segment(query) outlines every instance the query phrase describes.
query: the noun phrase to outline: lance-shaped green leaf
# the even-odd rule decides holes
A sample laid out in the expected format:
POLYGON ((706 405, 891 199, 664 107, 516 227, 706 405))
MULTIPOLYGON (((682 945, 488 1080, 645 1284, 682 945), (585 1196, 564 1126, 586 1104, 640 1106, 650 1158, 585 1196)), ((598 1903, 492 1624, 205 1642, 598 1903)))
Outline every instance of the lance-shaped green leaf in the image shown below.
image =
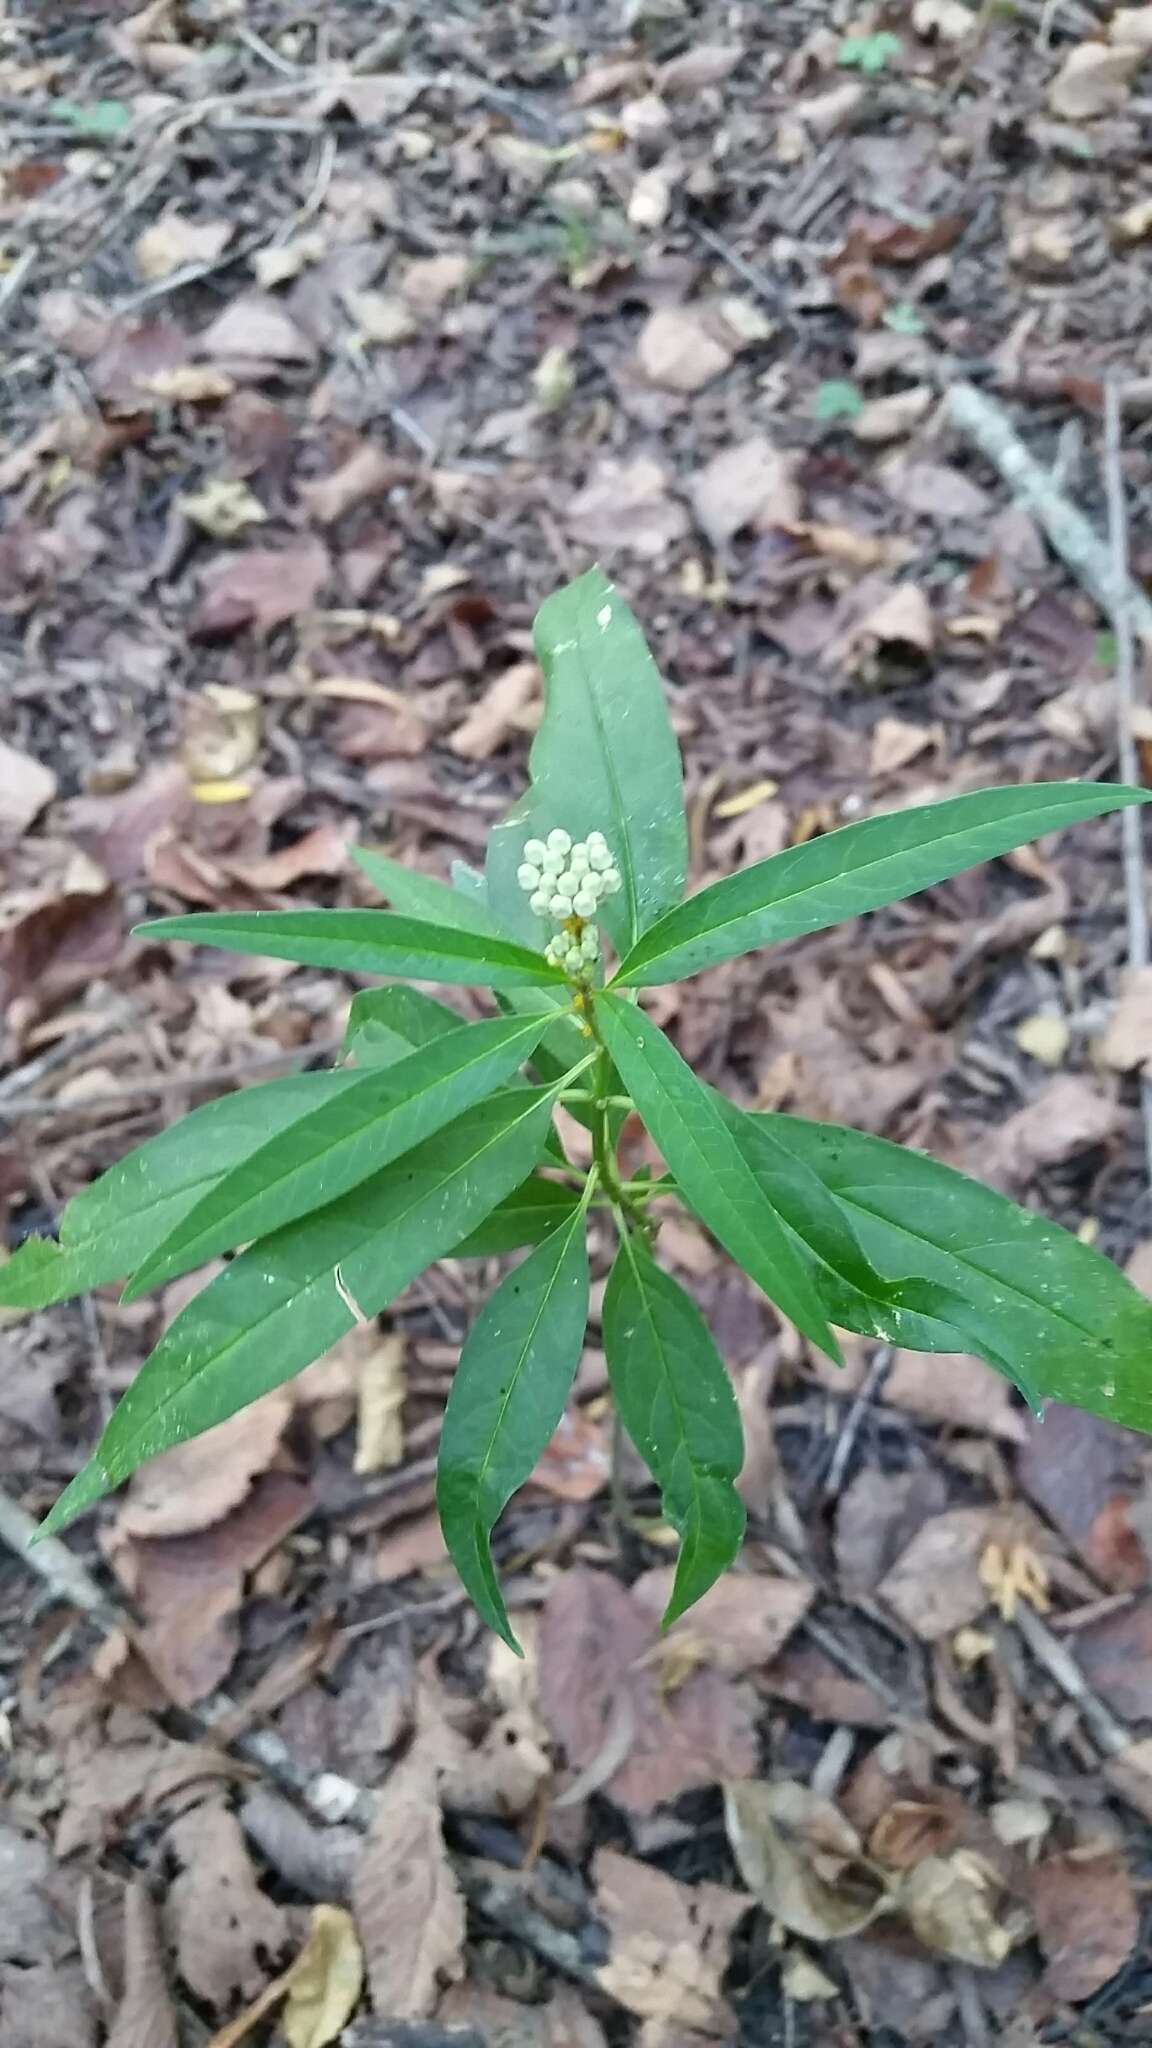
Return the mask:
POLYGON ((871 1265, 894 1282, 891 1302, 879 1304, 828 1275, 822 1283, 832 1318, 839 1326, 926 1351, 970 1350, 1008 1374, 1033 1400, 1048 1396, 1075 1404, 1125 1426, 1152 1429, 1152 1305, 1115 1266, 1049 1220, 919 1153, 850 1129, 774 1115, 760 1119, 780 1143, 819 1176, 842 1206, 871 1265))
POLYGON ((603 920, 621 952, 682 893, 688 857, 679 750, 668 718, 662 682, 637 622, 618 592, 599 569, 593 569, 544 602, 536 622, 536 648, 545 678, 545 714, 530 754, 530 787, 525 797, 491 835, 487 863, 490 905, 502 927, 533 943, 547 929, 533 915, 515 877, 526 839, 563 826, 578 840, 596 828, 604 834, 621 874, 621 892, 604 903, 603 920))
POLYGON ((130 1299, 166 1283, 228 1249, 266 1235, 339 1198, 428 1137, 507 1081, 531 1050, 544 1026, 538 1019, 497 1019, 458 1027, 382 1070, 370 1069, 331 1101, 305 1114, 217 1181, 135 1272, 124 1297, 130 1299))
POLYGON ((580 1197, 572 1187, 534 1175, 506 1197, 468 1237, 453 1248, 452 1258, 497 1256, 528 1246, 541 1243, 569 1219, 580 1204, 580 1197))
POLYGON ((589 1282, 585 1213, 581 1204, 566 1221, 502 1281, 478 1315, 462 1351, 445 1412, 439 1454, 437 1500, 445 1541, 461 1578, 481 1616, 520 1655, 520 1647, 512 1631, 491 1555, 490 1531, 512 1494, 529 1478, 559 1422, 578 1366, 587 1322, 589 1282))
POLYGON ((1152 799, 1152 792, 1116 785, 1043 783, 982 791, 861 821, 784 851, 712 885, 672 910, 647 931, 620 965, 617 985, 642 986, 679 979, 751 950, 810 933, 916 893, 962 871, 1063 826, 1152 799))
POLYGON ((10 1260, 0 1264, 0 1306, 37 1310, 81 1292, 121 1279, 153 1251, 217 1180, 301 1116, 336 1102, 359 1078, 349 1071, 301 1074, 240 1090, 194 1110, 179 1122, 136 1149, 68 1202, 60 1219, 60 1242, 28 1238, 10 1260))
POLYGON ((596 1008, 601 1034, 625 1087, 675 1179, 680 1194, 733 1257, 806 1335, 838 1363, 841 1355, 807 1265, 735 1141, 714 1095, 694 1074, 656 1024, 628 1000, 607 994, 597 997, 596 1008))
POLYGON ((343 1198, 262 1240, 227 1266, 176 1318, 121 1400, 93 1457, 67 1488, 43 1525, 44 1533, 62 1527, 152 1456, 223 1421, 324 1354, 362 1318, 374 1316, 431 1262, 447 1254, 532 1170, 555 1097, 550 1091, 525 1089, 490 1098, 343 1198))
POLYGON ((655 1264, 645 1246, 630 1233, 623 1238, 610 1275, 603 1306, 603 1337, 614 1402, 631 1439, 660 1486, 666 1516, 682 1537, 672 1594, 663 1619, 665 1627, 701 1597, 737 1555, 744 1531, 745 1511, 734 1484, 743 1463, 743 1440, 738 1408, 729 1375, 700 1311, 676 1281, 655 1264))
POLYGON ((359 1066, 385 1066, 407 1056, 410 1051, 461 1027, 465 1021, 458 1012, 417 990, 396 983, 383 988, 359 991, 352 999, 341 1055, 353 1057, 359 1066))
POLYGON ((492 937, 499 936, 496 925, 483 904, 476 897, 434 877, 424 874, 372 849, 354 846, 350 850, 353 859, 383 896, 401 914, 447 927, 492 937))
POLYGON ((458 930, 380 910, 296 910, 243 913, 208 913, 159 919, 136 928, 137 935, 158 939, 185 939, 230 950, 348 972, 500 988, 561 983, 564 977, 538 954, 510 940, 458 930))

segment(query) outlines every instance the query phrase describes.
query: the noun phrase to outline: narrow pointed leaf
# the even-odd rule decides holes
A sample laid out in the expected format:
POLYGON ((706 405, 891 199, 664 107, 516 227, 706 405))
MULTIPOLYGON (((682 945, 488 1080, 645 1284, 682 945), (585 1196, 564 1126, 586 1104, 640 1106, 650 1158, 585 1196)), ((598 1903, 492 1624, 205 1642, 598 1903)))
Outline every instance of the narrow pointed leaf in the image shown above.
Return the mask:
POLYGON ((445 1412, 439 1455, 437 1501, 446 1544, 467 1590, 484 1620, 519 1654, 491 1556, 490 1531, 512 1494, 529 1478, 559 1422, 580 1360, 588 1313, 589 1278, 585 1212, 582 1206, 502 1281, 478 1315, 462 1351, 445 1412))
POLYGON ((226 1267, 176 1318, 121 1400, 93 1457, 54 1505, 43 1532, 62 1527, 156 1453, 216 1425, 323 1354, 363 1316, 377 1315, 426 1265, 447 1254, 526 1178, 537 1159, 555 1096, 548 1090, 522 1089, 490 1098, 351 1193, 256 1244, 226 1267))
POLYGON ((1135 1429, 1152 1430, 1152 1305, 1115 1266, 1048 1219, 919 1153, 850 1129, 776 1115, 760 1118, 776 1139, 821 1178, 844 1210, 871 1265, 896 1283, 890 1303, 877 1303, 828 1276, 823 1285, 836 1324, 925 1351, 967 1350, 983 1357, 1014 1380, 1031 1399, 1058 1398, 1135 1429))
POLYGON ((347 1071, 296 1075, 244 1089, 197 1108, 131 1153, 68 1202, 60 1220, 60 1243, 28 1238, 10 1260, 0 1264, 0 1307, 36 1309, 122 1278, 154 1250, 218 1179, 302 1115, 336 1102, 358 1077, 347 1071))
POLYGON ((570 1218, 579 1205, 580 1198, 574 1189, 543 1177, 533 1176, 503 1200, 467 1238, 453 1248, 452 1258, 491 1257, 540 1243, 570 1218))
POLYGON ((694 1074, 656 1024, 628 1000, 607 994, 598 997, 596 1005, 601 1034, 623 1083, 675 1179, 680 1194, 733 1257, 795 1324, 838 1363, 840 1352, 805 1261, 740 1150, 711 1091, 694 1074))
POLYGON ((744 1530, 745 1511, 734 1484, 743 1463, 743 1438, 737 1404, 728 1372, 700 1312, 678 1283, 654 1263, 644 1244, 630 1234, 623 1239, 609 1278, 603 1306, 603 1337, 614 1402, 631 1439, 660 1486, 666 1516, 682 1537, 677 1570, 663 1624, 668 1625, 703 1595, 738 1553, 744 1530))
POLYGON ((369 1070, 335 1099, 302 1116, 216 1182, 135 1272, 125 1298, 133 1298, 169 1281, 237 1245, 262 1237, 339 1198, 423 1141, 508 1080, 533 1047, 544 1025, 538 1019, 497 1019, 458 1027, 383 1070, 369 1070))
POLYGON ((352 999, 342 1051, 344 1057, 352 1056, 359 1066, 385 1066, 407 1056, 415 1047, 429 1044, 435 1038, 460 1028, 466 1020, 456 1011, 439 1001, 401 983, 358 992, 352 999))
POLYGON ((234 951, 349 972, 498 988, 562 983, 562 975, 547 964, 541 955, 507 939, 458 930, 380 910, 296 910, 243 913, 208 913, 159 919, 136 928, 138 935, 156 939, 185 939, 234 951))
POLYGON ((432 922, 442 926, 492 937, 499 936, 496 925, 481 901, 441 880, 414 870, 373 849, 353 845, 350 851, 353 859, 388 902, 403 915, 432 922))
POLYGON ((782 852, 719 881, 672 910, 647 931, 623 961, 615 985, 644 986, 682 978, 745 952, 818 930, 902 899, 1051 831, 1152 798, 1152 792, 1115 785, 1052 783, 991 789, 864 820, 782 852))
POLYGON ((688 857, 679 751, 666 708, 663 684, 636 620, 618 592, 600 570, 594 568, 546 601, 536 620, 536 645, 545 680, 545 715, 530 754, 530 787, 525 797, 491 835, 487 865, 490 905, 502 927, 535 944, 546 929, 534 916, 516 880, 525 840, 561 826, 578 839, 594 828, 604 833, 621 873, 622 891, 604 905, 603 921, 622 952, 682 893, 688 857))

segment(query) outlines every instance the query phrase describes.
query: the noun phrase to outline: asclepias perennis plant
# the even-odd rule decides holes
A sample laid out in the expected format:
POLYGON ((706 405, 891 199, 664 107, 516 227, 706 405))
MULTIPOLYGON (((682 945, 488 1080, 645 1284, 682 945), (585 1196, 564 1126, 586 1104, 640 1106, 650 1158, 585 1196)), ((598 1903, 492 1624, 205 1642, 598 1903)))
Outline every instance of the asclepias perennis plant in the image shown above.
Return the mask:
POLYGON ((659 1216, 669 1199, 685 1204, 807 1339, 838 1360, 837 1328, 929 1352, 975 1352, 1006 1374, 1033 1404, 1053 1395, 1135 1427, 1152 1427, 1152 1307, 1110 1263, 1052 1223, 925 1156, 847 1128, 740 1109, 696 1076, 643 1006, 648 989, 904 898, 1039 835, 1148 799, 1141 790, 1079 782, 1000 787, 850 824, 684 896, 687 845, 680 763, 659 676, 635 620, 613 587, 594 570, 546 601, 536 627, 548 695, 525 798, 493 832, 484 875, 463 870, 450 887, 365 850, 358 859, 391 907, 166 917, 144 931, 387 981, 353 998, 344 1057, 335 1070, 270 1081, 201 1107, 129 1156, 67 1204, 58 1241, 28 1240, 0 1270, 0 1304, 34 1309, 126 1276, 131 1298, 228 1253, 231 1260, 170 1325, 44 1526, 57 1530, 160 1450, 220 1422, 324 1353, 360 1319, 378 1316, 430 1262, 524 1251, 467 1334, 443 1423, 437 1496, 447 1542, 465 1586, 489 1623, 514 1644, 490 1549, 490 1531, 511 1495, 530 1475, 560 1417, 582 1352, 589 1296, 588 1223, 597 1210, 616 1238, 601 1320, 613 1398, 681 1540, 668 1621, 698 1599, 734 1556, 743 1535, 741 1427, 729 1377, 699 1309, 659 1262, 659 1216), (647 1127, 665 1171, 623 1177, 617 1140, 631 1109, 647 1127), (473 1023, 405 981, 489 989, 495 1015, 473 1023), (591 1132, 591 1168, 570 1165, 553 1117, 561 1103, 591 1132))

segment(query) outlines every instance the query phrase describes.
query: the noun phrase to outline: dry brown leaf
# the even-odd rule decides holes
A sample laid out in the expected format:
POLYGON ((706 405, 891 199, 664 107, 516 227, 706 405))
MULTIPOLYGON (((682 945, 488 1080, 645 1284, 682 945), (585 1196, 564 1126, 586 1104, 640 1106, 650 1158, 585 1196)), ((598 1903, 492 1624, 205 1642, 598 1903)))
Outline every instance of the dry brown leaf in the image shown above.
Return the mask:
POLYGON ((514 664, 499 675, 450 736, 448 743, 453 752, 465 760, 487 760, 513 737, 533 729, 538 722, 541 693, 541 671, 533 660, 514 664))
POLYGON ((145 394, 173 403, 203 403, 226 399, 234 394, 236 387, 233 377, 210 365, 186 364, 167 370, 160 370, 141 381, 141 388, 145 394))
POLYGON ((186 704, 180 759, 193 785, 230 780, 252 765, 259 751, 263 730, 263 709, 260 699, 250 691, 232 685, 208 684, 186 704))
POLYGON ((661 93, 670 97, 693 94, 706 87, 723 82, 733 73, 741 61, 744 53, 739 46, 715 44, 700 44, 665 63, 656 74, 656 86, 661 93))
POLYGON ((1113 44, 1146 52, 1152 51, 1152 6, 1145 5, 1137 7, 1117 9, 1108 20, 1106 33, 1113 44))
POLYGON ((898 455, 885 459, 879 473, 887 494, 911 511, 939 522, 952 519, 966 521, 990 519, 994 504, 989 493, 954 466, 898 455))
POLYGON ((291 1394, 277 1388, 203 1434, 165 1450, 142 1465, 132 1477, 115 1526, 115 1540, 178 1536, 203 1530, 220 1521, 247 1497, 254 1479, 271 1465, 294 1407, 291 1394))
POLYGON ((164 1842, 180 1867, 166 1898, 165 1920, 181 1976, 196 1996, 215 2009, 227 2009, 238 1996, 250 2000, 265 1987, 268 1959, 276 1960, 290 1941, 290 1920, 257 1885, 238 1820, 221 1804, 205 1803, 180 1816, 165 1833, 164 1842))
POLYGON ((857 439, 870 445, 881 445, 907 435, 923 420, 933 404, 935 393, 930 385, 917 385, 895 393, 867 401, 851 422, 851 429, 857 439))
POLYGON ((283 2002, 279 2028, 289 2048, 327 2048, 338 2039, 359 2002, 363 1984, 364 1962, 354 1922, 348 1912, 327 1903, 313 1908, 308 1936, 300 1953, 281 1975, 267 1985, 247 2010, 213 2036, 205 2048, 237 2048, 270 2011, 283 2002))
POLYGON ((784 1780, 773 1783, 756 1782, 725 1787, 725 1816, 730 1843, 744 1881, 772 1918, 800 1936, 821 1941, 856 1933, 889 1908, 885 1885, 865 1866, 860 1840, 836 1807, 796 1781, 784 1780))
POLYGON ((600 1848, 593 1861, 596 1915, 609 1929, 612 1953, 596 1973, 601 1986, 626 2009, 645 2018, 674 2020, 683 2026, 722 2032, 726 2014, 721 1988, 732 1933, 751 1901, 724 1887, 709 1883, 692 1886, 681 1884, 658 1869, 608 1848, 600 1848))
POLYGON ((227 220, 194 222, 183 217, 177 209, 166 213, 138 236, 134 245, 134 256, 138 271, 148 281, 160 280, 189 265, 212 264, 225 250, 234 232, 234 224, 227 220))
POLYGON ((1120 1125, 1117 1104, 1088 1076, 1062 1073, 1046 1083, 1034 1100, 1013 1114, 995 1135, 994 1157, 1001 1173, 1010 1182, 1026 1182, 1037 1170, 1056 1165, 1113 1139, 1120 1125))
POLYGON ((924 655, 931 654, 935 637, 934 623, 927 597, 917 584, 907 582, 895 586, 872 607, 861 620, 856 630, 857 640, 871 640, 881 645, 909 647, 924 655))
POLYGON ((611 59, 593 63, 574 84, 571 91, 572 103, 578 107, 590 106, 627 92, 632 92, 643 85, 648 74, 646 62, 641 58, 631 56, 611 59))
POLYGON ((1103 1987, 1129 1959, 1141 1932, 1139 1905, 1123 1855, 1117 1850, 1102 1847, 1048 1857, 1034 1867, 1031 1889, 1037 1936, 1047 1961, 1045 1981, 1054 1998, 1081 2003, 1103 1987))
POLYGON ((126 1890, 124 1902, 123 1951, 123 1988, 105 2048, 179 2048, 176 2014, 168 1990, 156 1912, 146 1880, 139 1879, 126 1890))
POLYGON ((205 575, 203 595, 190 627, 194 636, 209 639, 227 636, 249 626, 262 634, 312 608, 331 571, 330 559, 324 545, 315 537, 304 537, 282 548, 247 549, 211 565, 205 575))
POLYGON ((987 1508, 959 1508, 940 1515, 925 1523, 877 1588, 878 1595, 922 1641, 936 1641, 975 1621, 988 1604, 988 1594, 980 1575, 980 1564, 989 1540, 995 1511, 987 1508))
POLYGON ((900 1884, 899 1903, 917 1937, 927 1948, 978 1968, 992 1969, 1002 1963, 1014 1944, 1027 1930, 1027 1921, 997 1919, 1002 1887, 998 1873, 970 1850, 958 1849, 950 1857, 930 1856, 906 1873, 900 1884))
POLYGON ((314 345, 295 324, 279 301, 260 292, 241 295, 232 301, 200 337, 199 350, 215 360, 266 360, 274 363, 311 362, 315 355, 314 345))
POLYGON ((272 853, 251 860, 227 859, 221 863, 227 872, 256 891, 279 892, 306 877, 339 875, 348 867, 348 846, 355 837, 356 827, 353 823, 343 826, 328 823, 317 826, 298 839, 272 853))
POLYGON ((666 175, 660 168, 655 167, 641 174, 634 184, 628 199, 627 218, 632 226, 651 232, 663 226, 668 217, 672 202, 672 188, 666 175))
POLYGON ((353 1879, 353 1909, 366 1960, 369 1982, 376 2011, 398 2019, 421 2019, 433 2012, 444 1980, 462 1975, 465 1928, 464 1903, 444 1846, 433 1742, 416 1741, 376 1794, 375 1816, 353 1879))
MULTIPOLYGON (((774 1658, 810 1607, 815 1592, 810 1583, 767 1574, 725 1573, 694 1606, 662 1637, 661 1648, 674 1663, 690 1646, 696 1661, 709 1662, 730 1676, 750 1672, 774 1658)), ((670 1595, 675 1574, 674 1567, 661 1567, 643 1573, 632 1587, 632 1598, 658 1622, 670 1595)))
POLYGON ((0 839, 17 838, 24 833, 55 795, 58 787, 56 774, 49 767, 0 740, 0 839))
POLYGON ((694 478, 690 492, 697 522, 713 546, 720 546, 748 526, 759 532, 791 527, 800 520, 802 508, 799 491, 794 480, 795 457, 776 448, 765 434, 756 434, 716 454, 694 478))
POLYGON ((930 40, 937 40, 950 44, 959 44, 969 39, 979 27, 979 16, 976 10, 964 4, 962 0, 914 0, 912 19, 916 33, 930 40))
POLYGON ((299 485, 299 496, 320 526, 331 525, 357 506, 381 495, 395 485, 407 468, 373 442, 365 441, 328 477, 299 485))
POLYGON ((653 560, 661 556, 690 529, 686 509, 671 494, 668 474, 655 458, 640 456, 622 462, 606 457, 598 462, 584 485, 567 504, 564 521, 572 536, 592 550, 623 549, 653 560))
POLYGON ((402 1411, 407 1391, 406 1366, 406 1340, 402 1334, 381 1332, 373 1320, 347 1335, 359 1335, 359 1408, 354 1469, 358 1474, 366 1475, 393 1468, 401 1462, 405 1450, 402 1411))
POLYGON ((872 776, 885 776, 897 773, 939 740, 939 729, 913 724, 896 717, 881 717, 873 728, 869 766, 872 776))
POLYGON ((1072 47, 1048 89, 1048 107, 1059 119, 1071 121, 1088 120, 1122 107, 1127 99, 1129 83, 1143 59, 1144 49, 1123 44, 1111 47, 1099 42, 1088 42, 1072 47))
POLYGON ((926 1421, 991 1435, 1002 1441, 1019 1444, 1026 1439, 1027 1425, 1015 1403, 1012 1384, 983 1360, 967 1354, 920 1353, 898 1349, 884 1383, 882 1401, 926 1421))
POLYGON ((1097 1046, 1098 1055, 1104 1064, 1118 1071, 1129 1072, 1143 1067, 1152 1055, 1152 967, 1129 969, 1122 980, 1119 1000, 1107 1027, 1097 1046))
POLYGON ((184 494, 177 499, 178 509, 195 525, 215 539, 226 540, 236 538, 250 526, 266 522, 269 513, 241 479, 210 479, 196 492, 184 494))
POLYGON ((644 325, 637 343, 637 362, 643 374, 651 383, 686 395, 702 389, 731 366, 734 353, 720 340, 704 308, 684 305, 655 308, 644 325))
POLYGON ((447 252, 421 259, 410 264, 402 280, 401 290, 404 299, 421 317, 430 318, 440 311, 449 300, 465 290, 472 275, 472 259, 464 252, 447 252))
POLYGON ((347 293, 346 304, 363 340, 381 346, 396 346, 411 339, 419 332, 420 322, 413 308, 398 295, 372 290, 347 293))
POLYGON ((1070 1027, 1064 1018, 1052 1012, 1037 1012, 1025 1017, 1014 1027, 1013 1036, 1018 1047, 1029 1056, 1050 1067, 1059 1067, 1066 1057, 1071 1041, 1070 1027))

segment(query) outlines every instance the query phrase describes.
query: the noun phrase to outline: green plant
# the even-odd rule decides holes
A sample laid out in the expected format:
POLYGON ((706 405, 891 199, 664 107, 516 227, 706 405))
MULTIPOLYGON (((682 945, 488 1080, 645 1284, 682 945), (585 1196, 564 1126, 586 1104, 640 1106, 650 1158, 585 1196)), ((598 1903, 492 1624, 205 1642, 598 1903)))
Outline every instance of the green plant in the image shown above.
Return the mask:
POLYGON ((740 1423, 725 1365, 696 1306, 657 1261, 662 1204, 682 1201, 810 1340, 838 1360, 837 1328, 931 1352, 974 1351, 1005 1372, 1032 1402, 1055 1395, 1127 1424, 1152 1424, 1152 1307, 1111 1264, 1047 1220, 926 1157, 846 1128, 742 1110, 697 1078, 641 1004, 643 990, 901 899, 1040 834, 1147 799, 1140 789, 1073 783, 998 788, 864 820, 760 862, 683 899, 687 846, 679 758, 658 673, 635 621, 612 586, 594 570, 545 603, 536 626, 548 697, 525 798, 492 834, 484 876, 464 870, 450 887, 365 850, 358 858, 392 908, 168 917, 143 928, 155 939, 189 939, 351 973, 489 988, 502 1014, 476 1023, 401 983, 354 996, 344 1066, 257 1086, 204 1106, 135 1152, 68 1203, 57 1242, 29 1239, 0 1270, 0 1304, 34 1309, 128 1275, 131 1297, 230 1251, 236 1255, 172 1323, 110 1420, 95 1456, 65 1491, 43 1526, 57 1530, 161 1449, 216 1424, 323 1353, 360 1319, 376 1316, 431 1261, 529 1249, 492 1295, 465 1342, 443 1425, 438 1498, 448 1544, 471 1597, 494 1628, 513 1640, 490 1553, 490 1531, 511 1494, 530 1474, 560 1417, 581 1354, 590 1286, 585 1224, 594 1209, 614 1227, 618 1244, 603 1306, 603 1338, 617 1412, 657 1481, 681 1543, 668 1620, 697 1599, 736 1553, 742 1534, 740 1423), (666 1171, 621 1177, 618 1136, 633 1107, 651 1134, 666 1171), (552 1117, 561 1102, 591 1133, 591 1170, 570 1166, 552 1117))
POLYGON ((900 37, 891 31, 879 31, 874 33, 847 36, 841 42, 838 55, 840 65, 873 74, 882 72, 901 56, 903 47, 900 37))

